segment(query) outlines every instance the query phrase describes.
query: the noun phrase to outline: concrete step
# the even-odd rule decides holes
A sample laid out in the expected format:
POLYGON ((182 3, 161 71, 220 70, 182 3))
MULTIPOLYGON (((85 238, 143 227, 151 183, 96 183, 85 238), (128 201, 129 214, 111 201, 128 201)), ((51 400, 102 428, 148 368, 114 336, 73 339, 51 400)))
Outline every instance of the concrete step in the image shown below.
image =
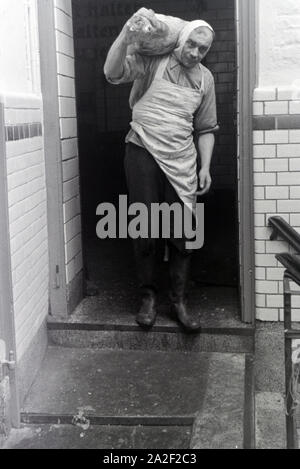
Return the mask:
POLYGON ((244 444, 245 430, 249 423, 245 421, 244 412, 245 397, 248 388, 245 384, 249 378, 245 370, 245 354, 196 353, 118 350, 120 351, 75 348, 49 347, 43 366, 25 402, 22 414, 22 423, 43 425, 58 424, 69 425, 77 422, 92 425, 99 425, 155 427, 194 427, 190 443, 191 448, 242 448, 244 444))
POLYGON ((102 349, 109 349, 173 351, 210 352, 241 353, 253 353, 254 345, 254 334, 248 330, 247 331, 215 330, 202 329, 202 335, 188 335, 175 329, 155 328, 150 332, 141 331, 138 327, 118 328, 107 330, 107 326, 99 324, 94 327, 84 324, 73 325, 52 323, 49 327, 49 331, 48 335, 50 344, 67 347, 76 347, 81 348, 88 347, 102 349))
POLYGON ((54 345, 70 347, 88 347, 104 349, 155 350, 174 351, 178 350, 195 352, 204 351, 238 353, 254 353, 254 327, 240 322, 234 291, 230 289, 210 288, 200 293, 192 290, 189 306, 192 314, 199 317, 202 325, 202 335, 187 335, 170 315, 169 310, 169 305, 163 301, 159 304, 156 324, 151 331, 145 332, 135 323, 135 314, 138 309, 138 302, 134 294, 130 295, 126 292, 126 297, 110 297, 103 295, 97 297, 85 298, 75 311, 67 320, 49 317, 48 326, 50 342, 54 345))

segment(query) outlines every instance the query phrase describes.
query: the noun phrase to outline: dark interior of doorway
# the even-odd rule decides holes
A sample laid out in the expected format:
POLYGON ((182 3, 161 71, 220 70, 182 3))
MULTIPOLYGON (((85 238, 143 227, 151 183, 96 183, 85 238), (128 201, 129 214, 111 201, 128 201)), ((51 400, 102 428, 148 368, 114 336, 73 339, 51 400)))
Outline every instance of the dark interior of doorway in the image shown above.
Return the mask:
MULTIPOLYGON (((108 49, 126 21, 137 9, 143 6, 160 13, 181 17, 187 20, 202 18, 210 22, 216 31, 216 40, 205 64, 212 72, 215 78, 219 121, 221 130, 217 136, 212 168, 213 187, 209 195, 198 202, 205 202, 205 246, 194 255, 191 282, 200 295, 204 292, 217 302, 224 301, 224 297, 216 295, 216 287, 225 292, 225 296, 237 307, 238 285, 238 250, 236 116, 236 49, 234 0, 118 0, 73 0, 77 107, 78 115, 84 258, 86 273, 89 278, 98 285, 100 293, 112 299, 119 297, 123 300, 134 292, 136 282, 132 248, 130 240, 99 240, 96 236, 96 224, 99 219, 96 215, 96 206, 102 202, 118 203, 119 195, 127 193, 123 164, 125 136, 129 128, 130 114, 128 103, 130 85, 113 86, 106 82, 103 72, 103 66, 108 49)), ((162 260, 162 252, 159 252, 161 281, 165 281, 166 267, 162 260)))

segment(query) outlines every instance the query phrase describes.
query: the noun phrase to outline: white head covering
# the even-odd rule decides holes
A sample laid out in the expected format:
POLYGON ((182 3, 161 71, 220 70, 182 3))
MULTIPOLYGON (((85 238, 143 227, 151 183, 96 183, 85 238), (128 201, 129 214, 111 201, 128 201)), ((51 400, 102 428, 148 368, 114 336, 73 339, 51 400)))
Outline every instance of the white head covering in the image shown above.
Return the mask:
POLYGON ((212 31, 212 32, 215 37, 215 33, 211 25, 203 20, 193 20, 195 21, 188 22, 181 31, 179 35, 176 47, 174 50, 174 53, 179 61, 181 60, 182 51, 186 42, 188 39, 191 33, 196 29, 201 27, 205 27, 212 31))

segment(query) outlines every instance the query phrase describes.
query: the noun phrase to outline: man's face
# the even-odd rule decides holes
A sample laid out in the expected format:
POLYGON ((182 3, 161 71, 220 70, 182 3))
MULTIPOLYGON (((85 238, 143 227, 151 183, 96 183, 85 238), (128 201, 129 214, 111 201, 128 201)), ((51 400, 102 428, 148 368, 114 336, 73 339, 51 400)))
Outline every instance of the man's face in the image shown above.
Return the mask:
POLYGON ((213 40, 213 33, 208 28, 204 28, 195 29, 190 35, 185 44, 183 48, 181 57, 181 61, 184 66, 188 68, 192 68, 196 65, 202 61, 208 52, 212 44, 213 40))

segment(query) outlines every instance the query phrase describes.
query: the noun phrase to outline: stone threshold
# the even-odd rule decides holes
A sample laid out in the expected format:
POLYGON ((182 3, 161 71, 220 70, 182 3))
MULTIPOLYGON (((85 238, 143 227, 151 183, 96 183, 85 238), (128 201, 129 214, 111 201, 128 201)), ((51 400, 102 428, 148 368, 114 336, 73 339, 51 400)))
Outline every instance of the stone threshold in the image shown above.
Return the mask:
MULTIPOLYGON (((112 324, 102 323, 74 322, 70 322, 62 320, 52 319, 48 319, 48 330, 83 331, 109 331, 144 332, 138 325, 128 324, 112 324)), ((207 327, 203 325, 201 334, 233 335, 249 337, 253 337, 255 333, 255 327, 207 327)), ((159 326, 154 326, 151 330, 151 332, 176 334, 184 332, 180 326, 172 325, 161 325, 159 326)), ((193 334, 189 334, 189 336, 196 336, 193 334)))

